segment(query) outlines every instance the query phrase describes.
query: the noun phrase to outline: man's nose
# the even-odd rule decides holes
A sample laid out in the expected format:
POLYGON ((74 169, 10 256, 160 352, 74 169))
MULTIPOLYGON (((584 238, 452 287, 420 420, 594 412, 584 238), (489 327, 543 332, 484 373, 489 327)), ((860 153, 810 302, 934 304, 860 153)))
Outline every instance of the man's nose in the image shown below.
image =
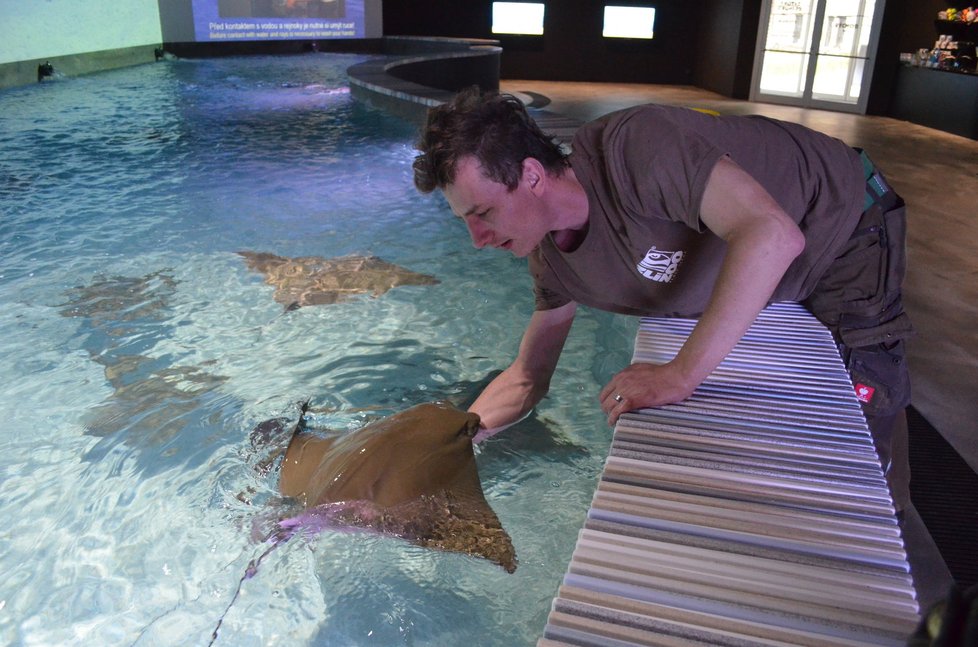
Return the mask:
POLYGON ((491 238, 491 230, 482 221, 474 217, 465 218, 465 223, 470 234, 474 247, 478 248, 482 248, 488 245, 491 238))

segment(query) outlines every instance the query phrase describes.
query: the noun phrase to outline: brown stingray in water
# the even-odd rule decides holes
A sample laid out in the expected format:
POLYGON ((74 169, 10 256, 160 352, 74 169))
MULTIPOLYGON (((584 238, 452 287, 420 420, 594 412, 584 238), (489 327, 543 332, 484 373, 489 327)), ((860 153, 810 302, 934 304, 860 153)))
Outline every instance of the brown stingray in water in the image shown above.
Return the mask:
MULTIPOLYGON (((224 620, 240 594, 245 581, 256 575, 262 560, 299 531, 354 526, 400 537, 421 546, 463 553, 491 560, 512 574, 517 566, 515 551, 510 538, 485 499, 477 471, 472 440, 478 430, 479 417, 443 402, 421 404, 339 437, 329 438, 305 431, 302 415, 293 429, 280 474, 280 492, 299 501, 307 510, 297 515, 280 521, 265 539, 263 551, 249 563, 210 638, 213 646, 224 620)), ((252 444, 259 446, 278 437, 287 419, 279 418, 262 422, 252 433, 252 444)), ((261 473, 278 458, 274 452, 257 467, 261 473)), ((303 415, 309 403, 301 403, 303 415)))
POLYGON ((435 277, 411 271, 373 256, 349 256, 336 258, 306 257, 287 258, 264 252, 238 251, 239 255, 243 256, 249 269, 264 274, 266 283, 276 287, 274 299, 288 308, 300 306, 330 304, 344 301, 356 295, 367 294, 377 297, 396 287, 406 285, 432 285, 440 283, 435 277))
POLYGON ((421 404, 375 422, 344 436, 330 439, 300 430, 291 439, 281 470, 280 491, 309 508, 331 504, 347 504, 330 513, 331 520, 400 537, 421 546, 465 553, 495 562, 511 573, 516 569, 515 551, 511 540, 483 495, 471 441, 479 427, 479 417, 443 402, 421 404))

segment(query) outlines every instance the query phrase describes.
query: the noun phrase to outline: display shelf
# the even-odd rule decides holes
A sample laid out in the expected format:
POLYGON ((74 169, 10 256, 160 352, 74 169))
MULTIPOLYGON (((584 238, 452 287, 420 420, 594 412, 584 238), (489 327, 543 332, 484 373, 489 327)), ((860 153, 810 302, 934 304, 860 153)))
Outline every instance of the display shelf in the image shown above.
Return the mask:
POLYGON ((946 34, 951 35, 954 40, 965 41, 978 42, 978 22, 974 22, 970 23, 961 21, 954 21, 942 20, 936 19, 935 22, 936 35, 946 34))
POLYGON ((899 68, 890 113, 893 117, 978 140, 978 75, 959 73, 937 69, 904 65, 899 68))

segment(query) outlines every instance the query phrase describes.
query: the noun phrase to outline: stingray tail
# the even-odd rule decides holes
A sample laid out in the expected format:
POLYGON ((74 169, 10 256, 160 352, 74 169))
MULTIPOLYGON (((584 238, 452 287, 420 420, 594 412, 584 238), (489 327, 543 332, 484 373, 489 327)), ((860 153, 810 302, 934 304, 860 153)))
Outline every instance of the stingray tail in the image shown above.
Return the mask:
POLYGON ((278 547, 286 542, 296 534, 298 527, 289 527, 279 523, 262 544, 268 544, 264 551, 255 558, 250 560, 238 582, 230 601, 224 611, 220 616, 211 635, 209 647, 213 646, 218 637, 219 631, 225 618, 240 595, 244 582, 254 577, 257 573, 261 562, 278 547))
MULTIPOLYGON (((287 519, 277 523, 261 542, 263 546, 267 544, 267 548, 259 555, 250 561, 239 579, 231 599, 214 628, 208 647, 212 646, 216 640, 222 624, 241 594, 241 589, 246 581, 258 574, 258 568, 264 559, 269 556, 271 552, 292 538, 301 527, 299 524, 289 524, 287 519)), ((296 403, 299 408, 299 418, 289 432, 289 444, 295 436, 305 428, 305 418, 306 412, 309 408, 309 400, 305 399, 296 403)), ((265 459, 263 463, 267 469, 284 452, 280 447, 265 459)), ((257 442, 268 442, 270 438, 260 438, 257 442)), ((252 437, 252 443, 256 444, 256 439, 252 437)))

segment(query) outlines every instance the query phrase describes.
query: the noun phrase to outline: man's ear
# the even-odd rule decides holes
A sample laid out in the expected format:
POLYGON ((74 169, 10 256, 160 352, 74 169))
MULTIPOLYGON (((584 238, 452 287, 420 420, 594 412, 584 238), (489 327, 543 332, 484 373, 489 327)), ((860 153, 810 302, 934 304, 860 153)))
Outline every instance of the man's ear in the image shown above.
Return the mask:
POLYGON ((546 172, 542 164, 534 158, 525 158, 522 164, 523 175, 522 179, 532 191, 536 191, 539 186, 542 189, 541 181, 545 179, 546 172))

